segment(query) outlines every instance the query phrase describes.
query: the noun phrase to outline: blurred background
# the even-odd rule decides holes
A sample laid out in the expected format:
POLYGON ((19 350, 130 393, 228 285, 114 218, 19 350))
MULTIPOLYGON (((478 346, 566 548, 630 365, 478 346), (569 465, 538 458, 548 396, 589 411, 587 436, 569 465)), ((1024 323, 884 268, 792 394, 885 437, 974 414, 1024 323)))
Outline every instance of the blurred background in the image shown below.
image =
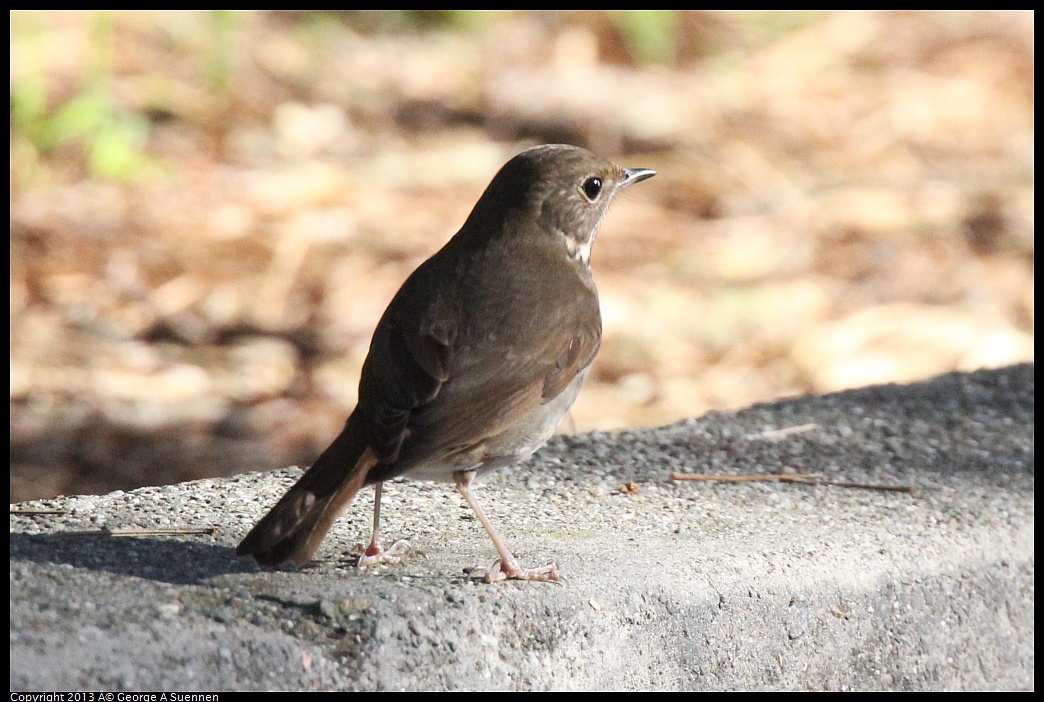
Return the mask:
POLYGON ((564 430, 577 431, 660 424, 798 393, 815 393, 1033 360, 1034 16, 1026 12, 781 12, 609 11, 73 12, 11 11, 10 245, 11 263, 11 500, 118 489, 310 463, 339 430, 354 404, 358 375, 375 323, 403 279, 456 231, 499 166, 524 147, 549 141, 583 145, 626 166, 654 167, 660 175, 616 199, 592 256, 606 327, 602 350, 564 430))

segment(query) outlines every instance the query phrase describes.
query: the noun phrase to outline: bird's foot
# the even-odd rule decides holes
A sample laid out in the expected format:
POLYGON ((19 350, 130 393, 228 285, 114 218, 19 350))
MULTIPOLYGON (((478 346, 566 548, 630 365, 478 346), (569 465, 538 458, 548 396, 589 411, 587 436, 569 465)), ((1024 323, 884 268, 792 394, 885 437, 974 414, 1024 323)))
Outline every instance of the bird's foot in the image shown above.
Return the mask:
POLYGON ((560 578, 557 572, 557 566, 553 563, 542 567, 529 569, 522 568, 513 558, 509 560, 500 559, 494 564, 493 568, 486 572, 484 579, 487 584, 511 579, 550 582, 557 582, 560 578))
POLYGON ((358 567, 365 567, 383 564, 397 564, 408 558, 414 557, 415 553, 410 543, 405 540, 398 540, 386 549, 378 542, 374 542, 365 547, 361 544, 357 544, 354 551, 359 554, 358 567))

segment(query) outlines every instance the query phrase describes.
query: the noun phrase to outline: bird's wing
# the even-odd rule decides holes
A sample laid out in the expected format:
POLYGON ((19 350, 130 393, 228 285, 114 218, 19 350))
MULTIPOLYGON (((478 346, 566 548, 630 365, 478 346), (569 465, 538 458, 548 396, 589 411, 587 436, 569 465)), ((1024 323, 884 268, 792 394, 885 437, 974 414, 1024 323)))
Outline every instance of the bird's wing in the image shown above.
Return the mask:
MULTIPOLYGON (((375 334, 360 382, 360 405, 366 414, 371 446, 382 463, 395 462, 404 450, 406 461, 433 460, 470 447, 504 431, 522 414, 557 397, 592 363, 600 345, 601 323, 596 292, 577 277, 575 285, 565 285, 569 304, 548 305, 523 316, 480 303, 463 306, 459 297, 447 292, 447 286, 435 286, 423 309, 396 303, 400 299, 426 299, 416 291, 427 287, 422 266, 394 299, 375 334), (412 284, 412 294, 404 292, 412 284)), ((519 296, 533 289, 533 280, 518 283, 519 296)), ((525 300, 513 299, 512 305, 525 304, 525 300)), ((548 273, 532 266, 536 274, 548 273)))

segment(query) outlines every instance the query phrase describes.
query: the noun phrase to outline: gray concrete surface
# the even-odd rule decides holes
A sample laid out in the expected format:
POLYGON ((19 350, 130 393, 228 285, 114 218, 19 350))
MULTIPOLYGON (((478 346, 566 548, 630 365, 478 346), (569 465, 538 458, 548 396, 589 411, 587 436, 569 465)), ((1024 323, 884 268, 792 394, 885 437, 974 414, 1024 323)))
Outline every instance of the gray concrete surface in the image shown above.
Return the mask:
POLYGON ((557 561, 565 582, 483 584, 461 568, 491 565, 495 553, 481 528, 449 486, 394 482, 385 490, 384 529, 389 538, 407 535, 420 554, 405 564, 359 571, 345 552, 367 534, 372 490, 350 507, 307 570, 266 572, 234 557, 233 546, 299 471, 256 474, 99 496, 79 496, 13 506, 61 509, 63 513, 11 517, 11 690, 678 689, 1032 689, 1034 685, 1034 367, 1026 365, 762 405, 660 428, 557 438, 526 465, 496 475, 479 488, 479 497, 524 565, 557 561), (673 471, 723 473, 815 473, 840 481, 913 486, 916 494, 781 483, 700 483, 671 481, 673 471), (211 528, 214 535, 101 535, 101 530, 211 528), (783 435, 771 431, 808 424, 815 427, 783 435))

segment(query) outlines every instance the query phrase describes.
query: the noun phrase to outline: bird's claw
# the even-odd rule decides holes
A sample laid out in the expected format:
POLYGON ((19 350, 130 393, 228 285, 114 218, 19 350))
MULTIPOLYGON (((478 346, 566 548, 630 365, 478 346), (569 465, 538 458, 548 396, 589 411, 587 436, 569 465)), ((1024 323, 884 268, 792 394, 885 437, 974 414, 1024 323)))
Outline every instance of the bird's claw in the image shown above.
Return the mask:
POLYGON ((398 540, 386 549, 378 542, 365 547, 361 544, 357 544, 353 550, 359 554, 358 567, 366 567, 384 564, 397 564, 416 555, 409 541, 403 540, 398 540))
POLYGON ((526 569, 521 567, 514 559, 507 561, 500 559, 486 573, 483 580, 487 583, 493 583, 511 579, 548 582, 557 582, 560 578, 557 572, 557 566, 553 563, 538 568, 526 569))

